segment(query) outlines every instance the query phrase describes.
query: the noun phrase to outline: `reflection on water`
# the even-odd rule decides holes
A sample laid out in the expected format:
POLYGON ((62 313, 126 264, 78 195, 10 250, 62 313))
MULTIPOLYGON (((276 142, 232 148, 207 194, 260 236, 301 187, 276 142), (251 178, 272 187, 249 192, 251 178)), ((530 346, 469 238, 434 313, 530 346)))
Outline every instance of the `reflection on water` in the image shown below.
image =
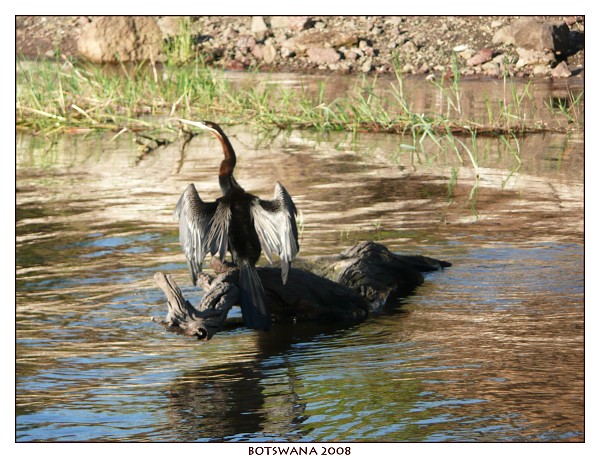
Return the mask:
POLYGON ((453 268, 426 276, 426 283, 388 312, 348 328, 320 325, 278 326, 266 335, 239 328, 224 332, 204 344, 166 333, 148 318, 165 314, 164 297, 151 278, 156 271, 170 272, 195 301, 202 295, 190 286, 171 211, 186 184, 193 181, 204 199, 215 199, 219 194, 216 172, 221 157, 218 145, 210 135, 199 135, 183 158, 176 146, 160 150, 136 164, 135 144, 124 135, 109 143, 108 138, 60 137, 55 146, 38 137, 18 136, 17 162, 17 441, 250 441, 583 441, 583 299, 582 204, 583 146, 581 137, 549 135, 521 139, 521 166, 498 138, 480 138, 479 180, 476 213, 469 202, 475 171, 467 165, 458 167, 456 156, 426 149, 418 153, 402 149, 398 136, 296 133, 261 136, 236 128, 230 128, 239 159, 236 178, 249 191, 269 197, 277 180, 284 182, 302 213, 301 255, 338 252, 359 240, 378 239, 396 251, 425 254, 453 261, 453 268), (454 167, 460 173, 449 194, 449 178, 454 167))
MULTIPOLYGON (((377 98, 390 113, 403 112, 402 103, 398 103, 398 96, 414 114, 424 113, 432 116, 439 115, 457 121, 463 120, 483 125, 492 123, 517 125, 524 120, 531 127, 539 127, 539 122, 551 129, 565 124, 565 116, 558 111, 558 106, 571 107, 573 102, 583 91, 583 79, 539 79, 535 80, 514 78, 504 79, 500 78, 462 77, 457 91, 449 77, 428 81, 420 75, 404 76, 401 80, 392 75, 363 76, 363 78, 320 75, 274 74, 265 79, 264 74, 249 75, 244 73, 232 72, 223 74, 233 85, 249 88, 263 87, 272 90, 271 97, 276 100, 286 96, 281 92, 296 91, 312 96, 314 100, 334 101, 338 98, 355 97, 359 95, 367 99, 377 98)), ((583 108, 580 112, 575 105, 574 112, 583 122, 583 108)))

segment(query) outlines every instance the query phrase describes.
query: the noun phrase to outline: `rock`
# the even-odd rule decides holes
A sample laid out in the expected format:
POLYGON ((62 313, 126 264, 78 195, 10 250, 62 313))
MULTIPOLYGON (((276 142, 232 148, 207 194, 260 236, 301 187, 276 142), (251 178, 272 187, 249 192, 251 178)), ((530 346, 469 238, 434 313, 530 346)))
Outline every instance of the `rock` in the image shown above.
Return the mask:
POLYGON ((564 18, 564 21, 567 26, 572 26, 578 22, 578 20, 576 16, 569 16, 564 18))
POLYGON ((350 61, 355 61, 359 56, 359 54, 353 50, 346 52, 344 56, 345 60, 350 61))
POLYGON ((272 29, 287 29, 289 28, 290 18, 289 16, 271 16, 270 19, 270 24, 272 29))
POLYGON ((406 52, 413 53, 417 51, 418 49, 416 45, 413 41, 407 41, 402 45, 401 49, 406 52))
POLYGON ((362 64, 361 68, 361 72, 365 73, 369 73, 373 68, 373 59, 370 57, 366 59, 366 61, 362 64))
POLYGON ((226 62, 224 67, 229 70, 234 70, 238 71, 246 69, 248 67, 245 63, 235 59, 226 62))
POLYGON ((280 50, 281 57, 285 59, 290 58, 295 56, 296 54, 295 52, 285 47, 281 47, 280 50))
POLYGON ((339 61, 341 57, 339 53, 335 49, 331 48, 308 48, 307 51, 307 56, 309 61, 318 65, 326 65, 333 64, 339 61))
POLYGON ((403 22, 403 18, 400 16, 388 16, 385 22, 396 26, 402 23, 403 22))
POLYGON ((475 55, 475 51, 469 48, 467 48, 459 52, 457 52, 457 55, 462 58, 466 61, 473 57, 475 55))
POLYGON ((373 56, 376 54, 375 50, 372 46, 368 46, 361 50, 363 51, 365 56, 373 56))
POLYGON ((277 51, 275 47, 271 44, 266 44, 264 45, 256 45, 252 51, 252 54, 256 59, 261 60, 266 64, 270 64, 274 62, 277 55, 277 51))
POLYGON ((96 63, 110 63, 148 60, 157 61, 162 60, 162 31, 153 18, 141 16, 110 16, 108 17, 98 17, 84 27, 77 43, 77 51, 85 58, 96 63))
POLYGON ((526 66, 541 64, 545 65, 549 65, 556 61, 554 54, 550 52, 539 51, 521 48, 516 49, 519 58, 516 64, 515 63, 517 69, 520 69, 526 66))
POLYGON ((483 70, 490 70, 497 69, 499 68, 499 64, 493 61, 489 61, 487 62, 482 64, 481 66, 483 70))
POLYGON ((405 43, 410 40, 408 34, 404 33, 399 33, 399 34, 396 38, 396 42, 400 45, 405 43))
POLYGON ((353 33, 337 31, 313 30, 305 31, 291 38, 286 40, 282 43, 282 47, 286 48, 291 51, 295 51, 303 54, 307 49, 320 47, 324 48, 328 47, 335 48, 346 45, 349 46, 358 42, 358 37, 353 33))
POLYGON ((236 48, 243 53, 253 52, 252 51, 256 45, 256 39, 251 35, 241 35, 238 39, 236 44, 236 48))
POLYGON ((485 63, 491 61, 493 57, 493 51, 489 48, 483 48, 474 56, 467 60, 467 65, 471 67, 485 63))
POLYGON ((251 23, 251 32, 254 34, 258 34, 266 32, 268 28, 262 16, 252 16, 251 23))
POLYGON ((172 37, 179 35, 180 31, 180 24, 183 19, 184 21, 184 16, 163 16, 156 21, 161 31, 164 38, 172 37))
POLYGON ((257 45, 252 49, 251 54, 257 59, 261 59, 262 61, 264 46, 262 45, 257 45))
POLYGON ((415 68, 413 64, 408 63, 404 65, 402 69, 402 73, 413 73, 415 72, 415 68))
POLYGON ((498 43, 513 44, 518 47, 540 51, 551 50, 561 53, 567 50, 569 42, 569 27, 564 23, 559 25, 547 22, 542 22, 533 18, 521 18, 507 26, 502 28, 495 33, 492 39, 492 43, 498 43))
POLYGON ((227 27, 224 32, 223 31, 222 37, 225 41, 229 41, 233 40, 238 37, 239 33, 234 29, 231 27, 227 27))
POLYGON ((551 74, 553 78, 564 78, 572 76, 570 75, 572 74, 567 65, 566 62, 562 61, 553 69, 552 70, 551 74))
POLYGON ((549 74, 550 73, 550 69, 545 65, 535 65, 533 69, 532 74, 535 76, 544 76, 549 74))
POLYGON ((503 53, 505 54, 499 54, 492 59, 492 61, 498 64, 504 63, 506 62, 511 63, 515 63, 511 60, 511 56, 507 54, 503 53))
POLYGON ((270 16, 271 29, 288 29, 291 31, 301 31, 308 28, 312 27, 313 23, 309 16, 270 16))
POLYGON ((500 72, 500 69, 498 64, 492 61, 490 61, 481 65, 482 71, 487 75, 494 76, 498 76, 500 72))
POLYGON ((265 63, 270 64, 274 62, 277 55, 277 52, 275 47, 271 44, 266 44, 263 49, 262 58, 265 63))

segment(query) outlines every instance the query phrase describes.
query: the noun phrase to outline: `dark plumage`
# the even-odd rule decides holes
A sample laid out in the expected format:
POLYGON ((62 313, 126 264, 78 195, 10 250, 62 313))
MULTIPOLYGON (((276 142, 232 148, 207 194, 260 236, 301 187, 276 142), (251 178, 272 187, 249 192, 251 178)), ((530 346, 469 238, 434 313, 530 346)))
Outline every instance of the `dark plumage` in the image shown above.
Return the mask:
POLYGON ((299 251, 297 227, 295 220, 296 208, 286 189, 277 182, 273 200, 263 200, 247 192, 238 184, 233 176, 236 160, 235 153, 228 138, 218 125, 210 121, 198 122, 179 120, 187 124, 208 130, 213 133, 222 144, 224 157, 219 169, 219 182, 223 195, 214 202, 203 202, 192 183, 188 186, 177 203, 174 213, 175 218, 179 219, 179 239, 187 260, 193 284, 195 285, 206 254, 217 255, 222 261, 229 250, 240 271, 240 298, 242 313, 246 326, 256 329, 270 329, 271 319, 262 285, 255 267, 262 250, 267 258, 272 262, 272 254, 277 253, 281 259, 282 282, 286 284, 290 263, 299 251))

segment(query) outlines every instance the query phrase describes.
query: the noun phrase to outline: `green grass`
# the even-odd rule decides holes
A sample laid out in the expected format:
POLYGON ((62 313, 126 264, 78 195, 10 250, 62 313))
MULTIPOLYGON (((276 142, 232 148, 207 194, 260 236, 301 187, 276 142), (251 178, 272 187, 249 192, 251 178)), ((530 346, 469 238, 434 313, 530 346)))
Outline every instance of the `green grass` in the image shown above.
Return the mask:
MULTIPOLYGON (((327 99, 325 82, 318 83, 318 91, 300 90, 264 84, 245 87, 232 84, 220 70, 209 68, 201 55, 194 55, 190 43, 181 39, 168 44, 167 62, 161 65, 146 63, 134 65, 96 66, 68 60, 29 62, 17 58, 17 128, 38 133, 53 131, 76 131, 80 129, 109 130, 174 130, 167 119, 177 117, 192 119, 211 119, 226 124, 252 124, 260 127, 285 129, 304 128, 358 132, 367 131, 411 134, 421 143, 427 138, 434 140, 451 132, 468 134, 472 132, 502 134, 544 131, 545 127, 534 120, 527 119, 526 101, 531 105, 530 85, 518 93, 514 81, 504 76, 504 97, 494 101, 486 98, 487 120, 484 124, 462 119, 460 72, 455 59, 454 76, 448 81, 431 81, 432 89, 439 92, 441 100, 446 102, 445 113, 421 113, 413 110, 406 96, 401 72, 397 71, 395 81, 381 85, 376 77, 358 76, 351 90, 341 98, 327 99)), ((581 126, 582 96, 571 95, 570 99, 549 104, 542 108, 564 118, 565 129, 581 126)))
POLYGON ((578 128, 582 128, 583 110, 582 103, 584 95, 583 91, 576 95, 571 91, 569 90, 566 97, 550 97, 548 101, 544 105, 555 115, 566 118, 568 122, 574 124, 578 128))

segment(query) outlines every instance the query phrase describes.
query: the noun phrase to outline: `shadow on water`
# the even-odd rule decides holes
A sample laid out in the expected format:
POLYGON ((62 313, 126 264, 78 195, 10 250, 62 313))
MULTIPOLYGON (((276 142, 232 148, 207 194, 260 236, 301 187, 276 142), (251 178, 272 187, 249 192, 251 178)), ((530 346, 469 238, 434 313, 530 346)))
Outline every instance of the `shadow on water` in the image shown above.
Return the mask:
POLYGON ((343 328, 320 325, 280 325, 266 335, 239 328, 225 331, 205 345, 166 333, 148 318, 165 313, 164 296, 151 279, 157 270, 173 275, 186 296, 197 302, 203 293, 191 287, 171 213, 182 190, 192 181, 206 201, 220 196, 216 175, 222 155, 212 136, 197 136, 183 157, 176 145, 156 151, 139 162, 132 138, 62 136, 50 143, 45 138, 17 136, 16 281, 16 441, 443 441, 583 441, 583 135, 544 134, 515 139, 480 137, 473 147, 478 163, 428 142, 414 150, 413 139, 394 135, 299 132, 253 133, 238 125, 227 130, 240 157, 235 177, 249 192, 269 197, 277 180, 282 181, 300 209, 302 256, 337 253, 360 240, 376 240, 401 253, 418 253, 452 261, 452 268, 429 274, 414 294, 380 316, 343 328))
POLYGON ((169 417, 173 423, 173 430, 178 432, 178 440, 187 441, 258 440, 302 440, 303 434, 299 429, 306 418, 303 414, 307 402, 301 401, 293 386, 299 378, 294 373, 295 362, 289 355, 295 344, 306 345, 318 339, 320 345, 326 345, 330 337, 344 331, 344 326, 310 323, 299 326, 284 324, 258 336, 256 353, 253 359, 246 361, 233 361, 185 371, 173 381, 167 392, 169 417), (283 395, 271 392, 264 382, 272 378, 277 373, 278 383, 287 385, 283 395), (269 405, 269 399, 275 396, 281 399, 277 404, 269 405), (179 428, 180 424, 186 424, 185 429, 179 428))

